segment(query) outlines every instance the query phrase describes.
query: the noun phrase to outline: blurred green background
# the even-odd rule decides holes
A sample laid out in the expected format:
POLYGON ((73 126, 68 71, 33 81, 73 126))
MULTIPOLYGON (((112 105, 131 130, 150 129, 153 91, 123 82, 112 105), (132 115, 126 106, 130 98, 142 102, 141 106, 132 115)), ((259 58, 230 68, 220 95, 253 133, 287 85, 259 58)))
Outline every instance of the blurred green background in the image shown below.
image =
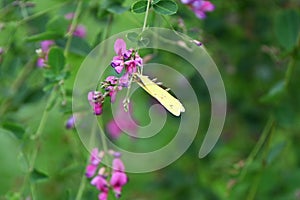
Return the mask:
MULTIPOLYGON (((177 1, 178 7, 177 15, 161 16, 150 10, 148 26, 172 28, 204 43, 207 50, 217 65, 222 76, 226 89, 228 105, 226 122, 221 137, 212 152, 206 158, 198 159, 198 152, 210 119, 210 100, 205 84, 198 82, 200 76, 188 71, 188 78, 197 91, 201 109, 201 121, 198 135, 186 153, 179 159, 167 167, 158 171, 144 174, 129 174, 129 183, 124 186, 121 199, 179 199, 194 199, 300 199, 300 157, 299 140, 300 122, 299 63, 300 2, 296 0, 250 0, 230 1, 211 1, 217 7, 203 20, 198 19, 188 7, 177 1)), ((0 77, 0 199, 27 199, 34 189, 37 199, 75 199, 81 183, 86 182, 81 199, 97 199, 98 191, 83 178, 88 153, 82 144, 75 130, 66 130, 65 123, 71 115, 71 100, 73 83, 77 71, 85 57, 93 47, 109 36, 129 29, 142 27, 145 14, 136 14, 127 10, 135 1, 113 1, 103 0, 67 1, 59 0, 45 1, 41 0, 23 1, 0 0, 0 77), (40 41, 53 37, 60 49, 64 50, 67 44, 67 38, 64 34, 68 24, 64 18, 65 14, 76 11, 77 3, 82 1, 82 8, 79 14, 78 22, 86 27, 87 33, 85 38, 74 38, 64 59, 70 69, 68 73, 59 75, 62 79, 50 77, 46 70, 35 66, 37 57, 35 50, 40 48, 40 41), (49 109, 43 130, 38 139, 33 139, 45 111, 46 104, 49 109), (35 154, 36 158, 32 170, 30 167, 35 154), (61 79, 65 83, 60 87, 61 79)), ((148 124, 148 114, 144 118, 145 102, 151 102, 151 98, 144 93, 139 95, 134 110, 135 118, 142 124, 148 124)), ((149 143, 149 149, 170 139, 167 133, 172 132, 179 120, 171 118, 164 130, 165 138, 149 143)), ((155 61, 172 66, 175 60, 167 55, 161 54, 155 56, 155 61)), ((116 143, 135 143, 122 136, 116 143)), ((103 116, 105 123, 109 122, 111 115, 103 116)), ((110 194, 110 200, 115 198, 110 194)))

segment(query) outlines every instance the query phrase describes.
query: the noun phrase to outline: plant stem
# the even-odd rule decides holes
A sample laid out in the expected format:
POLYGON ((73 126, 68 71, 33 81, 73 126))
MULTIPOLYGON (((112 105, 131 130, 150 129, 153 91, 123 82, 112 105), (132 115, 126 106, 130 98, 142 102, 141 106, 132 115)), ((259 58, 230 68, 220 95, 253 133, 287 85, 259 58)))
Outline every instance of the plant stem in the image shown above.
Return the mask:
POLYGON ((151 0, 148 0, 147 5, 146 11, 145 15, 144 20, 142 31, 142 33, 145 29, 146 28, 147 20, 149 13, 150 6, 151 0))
POLYGON ((259 140, 254 148, 250 154, 247 159, 244 167, 240 174, 239 179, 240 181, 244 178, 247 173, 248 168, 253 161, 254 159, 257 155, 259 151, 262 147, 266 140, 268 136, 271 132, 271 130, 274 124, 274 120, 272 116, 271 116, 268 121, 264 129, 262 134, 259 139, 259 140))
POLYGON ((82 0, 78 0, 78 3, 75 11, 74 16, 71 23, 70 28, 70 29, 67 34, 67 39, 66 46, 64 50, 64 56, 67 57, 69 52, 70 47, 72 40, 74 31, 75 31, 78 21, 78 18, 82 9, 82 2, 83 4, 82 0))
POLYGON ((293 58, 296 56, 296 53, 292 53, 292 57, 290 61, 289 62, 287 70, 285 76, 285 87, 287 88, 291 80, 292 75, 295 67, 296 62, 295 60, 297 59, 293 58))
MULTIPOLYGON (((79 200, 83 198, 82 197, 85 187, 87 180, 85 173, 85 171, 82 175, 80 184, 75 200, 79 200)), ((91 146, 95 139, 96 129, 96 122, 93 124, 92 131, 89 142, 89 147, 91 146)), ((90 164, 89 163, 89 156, 86 162, 86 165, 90 164)))

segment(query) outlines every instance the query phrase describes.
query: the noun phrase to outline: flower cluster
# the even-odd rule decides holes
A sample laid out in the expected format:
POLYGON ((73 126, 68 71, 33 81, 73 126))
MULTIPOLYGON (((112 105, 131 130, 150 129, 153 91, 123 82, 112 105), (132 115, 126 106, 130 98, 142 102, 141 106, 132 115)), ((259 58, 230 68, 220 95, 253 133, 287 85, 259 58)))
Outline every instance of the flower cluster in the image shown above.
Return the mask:
POLYGON ((213 11, 215 7, 210 1, 200 0, 182 0, 180 1, 184 4, 187 4, 199 19, 204 19, 206 16, 206 12, 211 12, 213 11))
POLYGON ((121 154, 119 152, 109 151, 109 155, 112 155, 114 158, 112 162, 112 172, 110 173, 106 172, 106 168, 104 167, 99 167, 103 158, 106 154, 102 151, 99 152, 97 148, 96 148, 92 150, 92 151, 89 164, 86 169, 86 177, 88 178, 92 178, 91 182, 90 183, 97 188, 100 192, 101 193, 97 196, 99 200, 107 200, 109 190, 112 189, 116 197, 116 198, 120 198, 121 194, 122 188, 128 181, 128 178, 125 172, 125 168, 123 163, 121 159, 120 158, 121 154), (96 175, 96 173, 98 169, 98 173, 96 175), (109 178, 110 176, 110 180, 108 180, 109 178))
POLYGON ((36 54, 37 53, 39 57, 37 61, 37 67, 41 67, 39 68, 45 67, 48 59, 48 53, 51 46, 55 44, 53 40, 45 40, 40 43, 41 48, 36 50, 36 54))
POLYGON ((137 72, 139 67, 141 68, 143 64, 143 59, 139 56, 138 52, 133 49, 126 49, 126 42, 122 39, 117 39, 114 45, 114 49, 117 55, 118 56, 114 56, 111 65, 115 70, 117 74, 121 74, 124 71, 120 78, 113 76, 108 76, 101 84, 101 89, 102 87, 106 92, 97 91, 93 91, 89 92, 88 97, 90 104, 93 108, 94 114, 98 115, 102 115, 102 109, 105 97, 109 96, 111 103, 115 103, 117 92, 129 86, 129 83, 133 73, 137 72))

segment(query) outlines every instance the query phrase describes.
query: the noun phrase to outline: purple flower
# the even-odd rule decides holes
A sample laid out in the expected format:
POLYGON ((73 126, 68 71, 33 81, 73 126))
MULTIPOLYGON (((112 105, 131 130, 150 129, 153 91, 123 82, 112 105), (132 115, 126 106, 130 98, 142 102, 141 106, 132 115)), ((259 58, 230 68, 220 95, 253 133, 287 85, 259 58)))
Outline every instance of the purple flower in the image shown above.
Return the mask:
POLYGON ((109 95, 111 98, 111 103, 114 103, 116 98, 116 95, 118 91, 122 90, 122 86, 118 86, 117 83, 118 85, 118 78, 114 76, 108 76, 105 81, 110 85, 105 88, 108 92, 109 90, 109 95))
POLYGON ((117 157, 113 159, 112 167, 115 172, 123 172, 125 171, 125 167, 122 161, 119 157, 117 157))
POLYGON ((212 12, 215 8, 215 7, 210 1, 200 0, 181 0, 181 1, 183 4, 187 4, 192 10, 199 19, 204 19, 206 16, 206 12, 212 12))
POLYGON ((107 200, 108 198, 108 192, 103 192, 98 195, 98 200, 107 200))
POLYGON ((103 111, 103 104, 104 98, 101 92, 96 91, 92 91, 88 93, 88 99, 90 103, 90 104, 93 108, 93 110, 95 115, 101 115, 103 111))
POLYGON ((45 59, 43 58, 38 58, 37 61, 36 65, 38 66, 36 67, 43 68, 45 65, 45 59))
POLYGON ((71 115, 73 116, 69 117, 68 121, 67 119, 66 125, 65 125, 67 129, 73 129, 75 126, 75 119, 76 121, 75 115, 71 115))

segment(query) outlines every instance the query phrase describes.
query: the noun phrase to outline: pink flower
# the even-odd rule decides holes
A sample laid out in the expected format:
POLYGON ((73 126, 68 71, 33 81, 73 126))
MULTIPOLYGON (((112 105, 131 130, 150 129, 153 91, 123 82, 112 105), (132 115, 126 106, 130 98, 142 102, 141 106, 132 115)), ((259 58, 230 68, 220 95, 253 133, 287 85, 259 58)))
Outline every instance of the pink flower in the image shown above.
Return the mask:
POLYGON ((184 4, 190 5, 189 6, 195 14, 199 19, 204 19, 206 16, 206 12, 212 12, 215 8, 215 7, 210 1, 200 0, 182 0, 180 1, 184 4))
POLYGON ((103 192, 98 195, 98 200, 107 200, 108 196, 108 192, 103 192))
POLYGON ((78 25, 75 29, 73 33, 73 35, 81 38, 85 38, 86 36, 86 29, 84 25, 78 25))
POLYGON ((106 83, 110 86, 108 86, 105 88, 108 92, 109 90, 109 95, 111 98, 111 103, 114 103, 116 98, 116 95, 118 91, 122 90, 122 86, 118 86, 117 83, 118 85, 118 78, 114 76, 108 76, 105 81, 106 81, 106 83))
POLYGON ((128 181, 127 175, 124 173, 125 169, 124 165, 121 159, 117 157, 118 158, 114 158, 113 163, 113 171, 112 176, 110 180, 110 184, 112 187, 117 198, 118 198, 121 196, 121 192, 122 188, 128 181))
POLYGON ((124 40, 122 39, 118 39, 115 41, 114 48, 114 49, 117 55, 120 56, 121 56, 125 53, 126 49, 126 44, 124 40))
POLYGON ((41 49, 37 50, 37 51, 39 58, 37 60, 37 64, 36 62, 37 67, 41 67, 39 68, 45 67, 46 63, 48 59, 48 55, 50 47, 55 44, 54 41, 50 40, 45 40, 40 43, 41 49))
POLYGON ((50 48, 54 43, 54 41, 50 40, 47 40, 43 41, 40 43, 42 51, 42 52, 47 53, 50 48))
POLYGON ((116 198, 119 198, 121 196, 121 192, 122 188, 128 181, 127 175, 125 173, 116 171, 117 172, 113 172, 112 175, 110 182, 110 184, 112 187, 114 191, 116 198))
POLYGON ((72 19, 73 19, 75 14, 72 12, 65 14, 65 19, 71 20, 72 19))
POLYGON ((108 123, 106 127, 107 130, 110 135, 113 139, 117 139, 121 134, 123 131, 131 133, 131 135, 137 135, 138 128, 137 123, 138 125, 138 122, 132 118, 132 107, 130 103, 129 106, 129 110, 127 113, 124 109, 122 104, 121 103, 120 108, 116 114, 115 118, 108 123))
POLYGON ((101 151, 100 154, 97 148, 94 148, 91 153, 90 158, 90 162, 86 169, 86 176, 89 178, 93 177, 104 155, 104 152, 101 151))
POLYGON ((86 168, 86 173, 85 174, 87 178, 90 178, 94 176, 97 169, 98 165, 89 164, 86 168))
POLYGON ((98 190, 104 192, 108 192, 108 184, 106 178, 102 175, 98 175, 96 176, 92 179, 91 184, 95 186, 98 190))

